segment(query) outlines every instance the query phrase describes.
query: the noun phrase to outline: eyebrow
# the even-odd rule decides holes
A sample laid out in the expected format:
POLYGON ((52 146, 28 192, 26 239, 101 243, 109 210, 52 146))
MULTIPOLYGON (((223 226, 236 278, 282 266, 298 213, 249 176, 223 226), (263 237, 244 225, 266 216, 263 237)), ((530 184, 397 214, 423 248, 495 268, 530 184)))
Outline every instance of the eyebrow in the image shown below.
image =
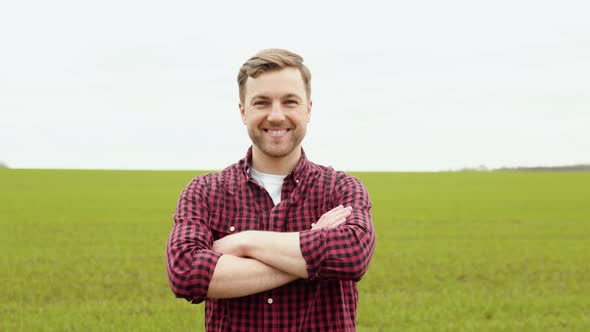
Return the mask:
POLYGON ((258 99, 271 99, 271 98, 265 95, 259 94, 260 95, 256 95, 251 98, 252 101, 258 99))
MULTIPOLYGON (((281 98, 282 99, 295 98, 300 99, 302 98, 298 95, 293 93, 289 93, 281 98)), ((270 99, 272 98, 268 96, 263 94, 259 94, 252 97, 251 100, 260 99, 270 99)))
POLYGON ((285 99, 292 98, 296 98, 300 100, 301 100, 301 97, 299 95, 292 93, 290 93, 288 94, 282 98, 285 99))
MULTIPOLYGON (((257 95, 256 95, 250 99, 250 103, 252 103, 257 100, 269 100, 273 98, 263 94, 259 94, 257 95)), ((285 99, 294 98, 300 101, 303 99, 298 95, 294 93, 289 93, 280 98, 283 99, 285 99)))

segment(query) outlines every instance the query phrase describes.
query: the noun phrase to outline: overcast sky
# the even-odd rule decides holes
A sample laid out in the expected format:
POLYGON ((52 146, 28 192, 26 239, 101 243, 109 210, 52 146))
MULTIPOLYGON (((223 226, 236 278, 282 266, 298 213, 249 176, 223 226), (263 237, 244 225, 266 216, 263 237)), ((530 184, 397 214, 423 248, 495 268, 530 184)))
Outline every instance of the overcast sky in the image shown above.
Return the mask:
POLYGON ((0 5, 0 160, 13 168, 197 169, 219 169, 242 158, 250 142, 239 116, 236 76, 240 65, 259 49, 273 47, 287 48, 302 55, 312 72, 312 96, 314 107, 304 147, 311 160, 345 170, 443 170, 483 164, 490 167, 590 163, 590 6, 587 1, 355 1, 351 2, 291 1, 283 7, 275 1, 3 1, 0 5))

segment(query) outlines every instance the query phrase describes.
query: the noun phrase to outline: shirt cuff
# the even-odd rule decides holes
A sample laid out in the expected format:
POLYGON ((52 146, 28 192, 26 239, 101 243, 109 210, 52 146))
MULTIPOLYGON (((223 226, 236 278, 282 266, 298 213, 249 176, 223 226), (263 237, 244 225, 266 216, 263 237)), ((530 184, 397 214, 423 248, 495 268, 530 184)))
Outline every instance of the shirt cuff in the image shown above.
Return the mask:
POLYGON ((192 298, 190 302, 195 304, 203 302, 207 298, 208 288, 218 261, 222 254, 214 251, 205 249, 198 252, 194 258, 193 269, 190 277, 193 283, 192 298))
POLYGON ((306 262, 306 266, 308 274, 308 280, 315 280, 319 278, 321 271, 322 264, 324 260, 325 252, 325 240, 327 229, 319 229, 317 230, 307 230, 299 233, 300 239, 300 247, 302 255, 306 262))

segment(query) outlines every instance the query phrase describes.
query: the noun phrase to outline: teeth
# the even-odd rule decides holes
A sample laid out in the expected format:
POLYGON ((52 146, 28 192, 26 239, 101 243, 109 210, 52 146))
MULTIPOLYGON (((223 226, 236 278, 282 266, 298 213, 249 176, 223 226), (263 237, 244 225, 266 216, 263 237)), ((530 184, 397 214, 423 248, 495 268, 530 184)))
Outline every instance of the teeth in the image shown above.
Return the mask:
POLYGON ((285 130, 268 130, 268 132, 272 135, 281 135, 286 133, 288 131, 284 129, 285 130))

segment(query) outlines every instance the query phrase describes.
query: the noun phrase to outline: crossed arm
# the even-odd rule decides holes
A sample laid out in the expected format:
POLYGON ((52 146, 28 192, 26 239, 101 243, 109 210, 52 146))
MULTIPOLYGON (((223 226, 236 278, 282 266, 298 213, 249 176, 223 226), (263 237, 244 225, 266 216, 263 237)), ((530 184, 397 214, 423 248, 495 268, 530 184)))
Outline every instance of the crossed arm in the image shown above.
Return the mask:
POLYGON ((312 280, 360 280, 366 271, 375 247, 375 235, 370 215, 371 203, 366 191, 358 179, 346 178, 336 190, 337 200, 341 205, 323 215, 310 230, 288 233, 257 231, 246 231, 224 237, 216 241, 207 223, 210 211, 207 202, 200 194, 212 189, 207 187, 206 178, 197 177, 182 192, 174 217, 175 221, 167 245, 167 264, 169 284, 175 295, 197 304, 208 298, 231 298, 245 296, 276 288, 300 278, 312 280))
MULTIPOLYGON (((212 250, 223 254, 219 259, 208 287, 207 298, 231 298, 249 295, 275 288, 300 278, 308 279, 307 265, 300 248, 300 235, 296 232, 285 233, 262 231, 247 231, 227 236, 214 242, 212 250)), ((322 216, 311 229, 333 228, 345 222, 347 217, 351 214, 352 208, 348 207, 338 206, 322 216)))

